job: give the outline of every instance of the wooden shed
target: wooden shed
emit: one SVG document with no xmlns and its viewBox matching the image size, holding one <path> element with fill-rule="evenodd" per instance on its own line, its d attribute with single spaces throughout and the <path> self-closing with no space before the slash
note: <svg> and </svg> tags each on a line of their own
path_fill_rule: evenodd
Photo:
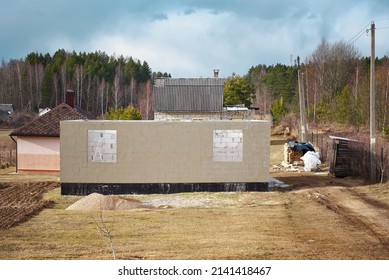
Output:
<svg viewBox="0 0 389 280">
<path fill-rule="evenodd" d="M 347 138 L 335 136 L 329 136 L 332 140 L 332 150 L 330 156 L 330 162 L 329 173 L 334 176 L 337 177 L 360 176 L 360 172 L 367 168 L 364 167 L 365 157 L 364 153 L 366 144 L 360 141 L 355 140 Z"/>
</svg>

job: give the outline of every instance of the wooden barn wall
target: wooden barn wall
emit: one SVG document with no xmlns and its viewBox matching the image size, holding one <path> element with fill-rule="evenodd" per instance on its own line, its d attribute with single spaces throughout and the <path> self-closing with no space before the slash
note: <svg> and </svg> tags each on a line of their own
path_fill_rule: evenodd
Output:
<svg viewBox="0 0 389 280">
<path fill-rule="evenodd" d="M 366 144 L 358 142 L 353 141 L 341 140 L 334 140 L 333 143 L 332 154 L 330 160 L 330 168 L 329 173 L 337 177 L 343 177 L 352 176 L 361 177 L 361 171 L 366 172 L 366 161 L 369 157 L 366 153 Z"/>
</svg>

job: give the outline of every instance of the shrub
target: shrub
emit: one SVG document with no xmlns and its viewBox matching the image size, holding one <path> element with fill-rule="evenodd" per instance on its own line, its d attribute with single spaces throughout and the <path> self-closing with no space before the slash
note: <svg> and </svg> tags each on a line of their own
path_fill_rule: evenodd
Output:
<svg viewBox="0 0 389 280">
<path fill-rule="evenodd" d="M 106 113 L 105 118 L 108 120 L 139 120 L 143 119 L 139 111 L 134 107 L 130 105 L 126 108 L 120 107 L 115 111 L 114 107 L 109 108 L 108 112 Z"/>
</svg>

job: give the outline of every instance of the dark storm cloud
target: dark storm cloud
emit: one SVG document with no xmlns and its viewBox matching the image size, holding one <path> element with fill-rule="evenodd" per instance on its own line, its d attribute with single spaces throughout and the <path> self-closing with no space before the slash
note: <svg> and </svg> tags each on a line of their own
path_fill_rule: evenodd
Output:
<svg viewBox="0 0 389 280">
<path fill-rule="evenodd" d="M 0 37 L 1 49 L 0 56 L 7 59 L 12 58 L 18 58 L 32 51 L 50 51 L 48 48 L 54 38 L 68 38 L 75 44 L 89 39 L 94 33 L 98 32 L 102 29 L 109 30 L 110 26 L 114 26 L 115 22 L 123 17 L 127 17 L 129 21 L 143 21 L 148 15 L 148 19 L 166 17 L 168 16 L 161 13 L 151 13 L 158 10 L 158 5 L 153 5 L 148 1 L 127 1 L 121 0 L 117 1 L 67 0 L 38 0 L 34 1 L 24 0 L 5 0 L 3 6 L 7 7 L 2 12 L 0 28 Z"/>
<path fill-rule="evenodd" d="M 222 68 L 221 72 L 228 76 L 233 72 L 244 74 L 251 65 L 260 64 L 290 63 L 291 55 L 304 57 L 313 52 L 323 38 L 332 43 L 341 40 L 348 41 L 369 24 L 371 20 L 376 20 L 377 32 L 377 56 L 387 55 L 389 42 L 389 12 L 389 1 L 374 0 L 370 1 L 335 0 L 331 1 L 249 0 L 172 0 L 168 1 L 156 0 L 152 1 L 136 0 L 97 1 L 93 0 L 0 0 L 2 7 L 2 15 L 0 19 L 0 58 L 7 60 L 14 58 L 22 58 L 32 51 L 53 53 L 61 47 L 71 51 L 88 51 L 103 50 L 110 54 L 122 54 L 126 56 L 134 56 L 149 63 L 154 70 L 171 71 L 174 76 L 206 76 L 213 67 Z M 369 39 L 364 35 L 354 42 L 364 56 L 369 54 Z"/>
</svg>

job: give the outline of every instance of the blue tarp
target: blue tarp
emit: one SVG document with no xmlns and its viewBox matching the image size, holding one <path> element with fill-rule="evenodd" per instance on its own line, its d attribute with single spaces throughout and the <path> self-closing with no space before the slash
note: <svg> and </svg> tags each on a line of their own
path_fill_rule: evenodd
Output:
<svg viewBox="0 0 389 280">
<path fill-rule="evenodd" d="M 304 154 L 309 151 L 315 152 L 314 147 L 309 143 L 293 141 L 292 141 L 288 143 L 288 144 L 294 152 L 302 151 L 303 153 Z"/>
</svg>

